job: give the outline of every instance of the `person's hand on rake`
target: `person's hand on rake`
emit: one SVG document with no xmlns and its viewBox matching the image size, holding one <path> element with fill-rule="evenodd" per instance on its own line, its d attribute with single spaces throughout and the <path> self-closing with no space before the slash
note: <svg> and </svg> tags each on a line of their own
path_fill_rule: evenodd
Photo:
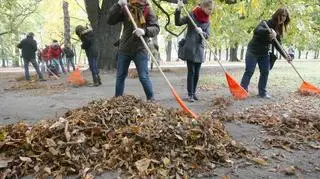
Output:
<svg viewBox="0 0 320 179">
<path fill-rule="evenodd" d="M 127 5 L 127 0 L 119 0 L 118 3 L 120 6 L 124 6 Z"/>
<path fill-rule="evenodd" d="M 291 63 L 293 59 L 290 55 L 287 55 L 286 60 L 289 62 L 287 63 Z"/>
<path fill-rule="evenodd" d="M 269 34 L 269 39 L 272 40 L 276 39 L 277 35 L 277 33 L 273 30 L 275 29 L 271 29 L 271 32 Z"/>
<path fill-rule="evenodd" d="M 183 0 L 178 0 L 178 3 L 177 1 L 178 8 L 179 10 L 183 8 L 184 5 Z"/>
<path fill-rule="evenodd" d="M 145 30 L 141 28 L 137 28 L 133 31 L 133 35 L 134 34 L 139 37 L 145 35 Z"/>
<path fill-rule="evenodd" d="M 200 35 L 204 33 L 203 32 L 202 28 L 198 27 L 195 28 L 196 32 Z"/>
</svg>

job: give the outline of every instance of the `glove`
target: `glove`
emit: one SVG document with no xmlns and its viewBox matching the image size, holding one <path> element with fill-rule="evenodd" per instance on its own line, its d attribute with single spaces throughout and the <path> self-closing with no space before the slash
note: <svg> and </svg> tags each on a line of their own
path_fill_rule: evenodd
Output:
<svg viewBox="0 0 320 179">
<path fill-rule="evenodd" d="M 196 29 L 197 33 L 201 35 L 202 33 L 203 35 L 203 31 L 202 28 L 198 27 L 194 28 Z"/>
<path fill-rule="evenodd" d="M 177 1 L 178 8 L 179 10 L 183 8 L 184 5 L 183 0 L 178 0 L 178 3 Z"/>
<path fill-rule="evenodd" d="M 118 4 L 121 6 L 127 5 L 127 0 L 118 0 Z"/>
<path fill-rule="evenodd" d="M 291 63 L 293 59 L 289 54 L 286 59 L 289 63 Z"/>
<path fill-rule="evenodd" d="M 269 35 L 270 40 L 272 40 L 276 39 L 277 35 L 277 33 L 273 30 L 275 29 L 271 29 L 271 33 Z"/>
<path fill-rule="evenodd" d="M 139 37 L 145 35 L 145 30 L 141 29 L 142 28 L 138 28 L 132 32 L 134 33 L 134 34 Z"/>
</svg>

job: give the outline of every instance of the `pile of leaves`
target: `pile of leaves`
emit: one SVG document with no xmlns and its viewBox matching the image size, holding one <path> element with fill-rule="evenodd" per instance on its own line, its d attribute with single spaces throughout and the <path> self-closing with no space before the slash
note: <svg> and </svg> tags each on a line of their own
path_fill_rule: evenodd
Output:
<svg viewBox="0 0 320 179">
<path fill-rule="evenodd" d="M 61 92 L 65 90 L 66 90 L 67 86 L 65 83 L 51 84 L 47 84 L 42 82 L 34 81 L 20 81 L 22 82 L 15 83 L 9 87 L 4 90 L 9 91 L 18 91 L 23 90 L 40 89 L 44 91 L 42 92 L 48 93 Z"/>
<path fill-rule="evenodd" d="M 106 170 L 122 169 L 124 176 L 135 177 L 155 176 L 160 177 L 183 177 L 212 172 L 217 163 L 230 163 L 234 159 L 250 154 L 246 149 L 235 142 L 229 135 L 220 121 L 212 119 L 211 114 L 204 114 L 198 119 L 191 118 L 181 111 L 176 109 L 166 109 L 156 103 L 146 103 L 132 96 L 124 96 L 105 100 L 94 101 L 84 107 L 66 112 L 63 117 L 55 121 L 43 121 L 32 126 L 22 123 L 5 126 L 1 128 L 0 147 L 0 152 L 5 155 L 6 159 L 2 159 L 2 163 L 7 164 L 0 169 L 6 176 L 22 176 L 30 174 L 35 174 L 40 177 L 54 176 L 59 177 L 63 175 L 77 174 L 82 177 L 89 178 Z"/>
<path fill-rule="evenodd" d="M 256 107 L 250 107 L 245 110 L 241 112 L 226 115 L 224 119 L 230 120 L 234 120 L 243 121 L 247 123 L 255 124 L 263 126 L 269 133 L 279 138 L 271 139 L 265 142 L 265 144 L 272 147 L 280 147 L 288 150 L 296 148 L 293 144 L 307 144 L 313 148 L 320 149 L 320 101 L 318 96 L 302 96 L 298 94 L 294 94 L 289 100 L 280 103 L 272 104 L 267 104 L 262 106 Z"/>
</svg>

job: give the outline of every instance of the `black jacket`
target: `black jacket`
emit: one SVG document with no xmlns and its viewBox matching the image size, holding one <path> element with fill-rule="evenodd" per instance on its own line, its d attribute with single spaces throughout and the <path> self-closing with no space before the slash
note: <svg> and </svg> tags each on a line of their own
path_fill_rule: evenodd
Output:
<svg viewBox="0 0 320 179">
<path fill-rule="evenodd" d="M 72 49 L 69 47 L 65 47 L 63 50 L 64 55 L 65 53 L 66 58 L 70 58 L 74 57 L 74 53 Z"/>
<path fill-rule="evenodd" d="M 20 42 L 20 43 L 16 46 L 22 50 L 22 57 L 29 60 L 34 59 L 36 58 L 35 54 L 37 50 L 37 42 L 32 38 L 34 37 L 28 36 Z"/>
<path fill-rule="evenodd" d="M 264 24 L 262 20 L 259 25 L 255 28 L 253 36 L 250 42 L 249 41 L 247 52 L 257 56 L 264 56 L 268 55 L 269 49 L 269 44 L 272 44 L 272 48 L 274 48 L 274 47 L 280 52 L 283 57 L 285 57 L 285 55 L 281 52 L 280 47 L 278 47 L 274 41 L 269 40 L 269 33 L 267 28 Z M 275 30 L 275 24 L 273 24 L 271 20 L 268 20 L 267 23 L 269 27 Z M 281 45 L 281 40 L 279 35 L 277 33 L 277 39 Z"/>
<path fill-rule="evenodd" d="M 86 30 L 85 32 L 80 35 L 80 37 L 79 37 L 82 42 L 81 48 L 84 49 L 88 58 L 89 61 L 90 59 L 91 58 L 97 58 L 98 54 L 98 53 L 95 41 L 94 34 L 92 30 Z"/>
</svg>

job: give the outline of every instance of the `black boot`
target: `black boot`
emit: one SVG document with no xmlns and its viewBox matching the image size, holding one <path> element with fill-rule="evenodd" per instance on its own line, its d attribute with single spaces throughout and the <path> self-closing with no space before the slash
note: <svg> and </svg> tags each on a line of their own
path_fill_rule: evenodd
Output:
<svg viewBox="0 0 320 179">
<path fill-rule="evenodd" d="M 98 73 L 97 78 L 98 84 L 101 85 L 102 84 L 101 79 Z"/>
<path fill-rule="evenodd" d="M 92 83 L 87 86 L 91 87 L 95 87 L 99 86 L 99 83 L 97 78 L 96 75 L 92 75 L 93 79 L 93 83 Z"/>
</svg>

